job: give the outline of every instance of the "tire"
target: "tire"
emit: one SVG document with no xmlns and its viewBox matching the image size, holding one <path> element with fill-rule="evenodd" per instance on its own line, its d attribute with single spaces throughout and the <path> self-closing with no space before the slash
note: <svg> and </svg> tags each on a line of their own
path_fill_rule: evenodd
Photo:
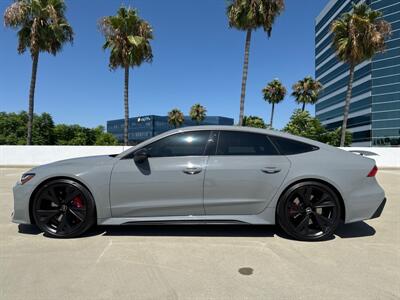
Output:
<svg viewBox="0 0 400 300">
<path fill-rule="evenodd" d="M 319 182 L 309 181 L 295 184 L 283 193 L 279 200 L 277 208 L 277 220 L 279 225 L 287 234 L 296 239 L 306 241 L 318 241 L 325 240 L 331 237 L 335 231 L 341 220 L 341 203 L 335 192 L 329 187 Z"/>
<path fill-rule="evenodd" d="M 43 231 L 46 236 L 57 238 L 70 238 L 80 236 L 96 223 L 95 212 L 95 202 L 90 192 L 81 184 L 75 181 L 68 179 L 55 179 L 43 185 L 35 195 L 32 207 L 32 215 L 38 228 Z"/>
</svg>

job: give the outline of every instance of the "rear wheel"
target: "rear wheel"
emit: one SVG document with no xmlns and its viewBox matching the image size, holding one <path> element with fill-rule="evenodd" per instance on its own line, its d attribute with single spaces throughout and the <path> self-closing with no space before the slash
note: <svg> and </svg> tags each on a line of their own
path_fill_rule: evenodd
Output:
<svg viewBox="0 0 400 300">
<path fill-rule="evenodd" d="M 286 233 L 295 238 L 301 240 L 313 241 L 327 239 L 333 234 L 340 222 L 341 204 L 336 194 L 327 186 L 318 182 L 309 181 L 311 182 L 303 182 L 296 184 L 288 189 L 281 197 L 278 205 L 277 212 L 278 223 Z"/>
<path fill-rule="evenodd" d="M 32 214 L 37 225 L 47 236 L 62 238 L 67 238 L 79 236 L 89 229 L 95 222 L 95 209 L 93 197 L 85 187 L 75 181 L 67 179 L 58 179 L 43 185 L 36 194 L 32 207 Z"/>
</svg>

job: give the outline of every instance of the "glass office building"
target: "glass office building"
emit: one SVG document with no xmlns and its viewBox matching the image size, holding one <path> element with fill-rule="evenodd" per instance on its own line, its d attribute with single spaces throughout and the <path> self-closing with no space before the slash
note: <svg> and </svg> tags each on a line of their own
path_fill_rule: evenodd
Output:
<svg viewBox="0 0 400 300">
<path fill-rule="evenodd" d="M 353 146 L 400 146 L 400 0 L 366 0 L 365 2 L 373 9 L 381 11 L 385 20 L 391 23 L 392 29 L 392 35 L 387 41 L 387 46 L 385 52 L 374 56 L 372 60 L 361 63 L 356 67 L 347 129 L 353 133 Z M 349 66 L 338 61 L 332 47 L 332 35 L 330 31 L 330 24 L 344 12 L 349 12 L 352 6 L 351 2 L 358 3 L 363 0 L 331 0 L 316 19 L 315 32 L 316 78 L 323 84 L 324 88 L 316 105 L 316 115 L 328 129 L 334 129 L 342 125 L 344 104 L 349 75 Z"/>
<path fill-rule="evenodd" d="M 130 144 L 136 144 L 164 132 L 174 128 L 174 127 L 168 124 L 168 116 L 163 116 L 149 115 L 147 116 L 143 116 L 131 118 L 129 120 L 128 138 Z M 124 124 L 124 119 L 119 119 L 117 120 L 113 120 L 107 121 L 107 132 L 112 134 L 121 142 L 123 142 Z M 207 116 L 201 123 L 201 125 L 233 125 L 235 119 L 218 116 Z M 183 126 L 192 126 L 196 125 L 196 122 L 191 120 L 190 116 L 185 116 L 185 120 Z"/>
</svg>

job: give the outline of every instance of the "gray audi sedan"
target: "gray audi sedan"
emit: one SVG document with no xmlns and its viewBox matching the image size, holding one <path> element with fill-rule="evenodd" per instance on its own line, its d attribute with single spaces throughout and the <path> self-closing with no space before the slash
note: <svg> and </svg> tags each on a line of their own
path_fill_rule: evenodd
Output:
<svg viewBox="0 0 400 300">
<path fill-rule="evenodd" d="M 194 223 L 241 224 L 277 224 L 291 237 L 301 240 L 321 240 L 330 237 L 341 222 L 348 223 L 379 217 L 386 201 L 384 192 L 375 178 L 377 171 L 374 160 L 314 141 L 274 131 L 244 127 L 224 126 L 199 126 L 172 130 L 152 138 L 117 155 L 96 156 L 64 160 L 36 167 L 24 174 L 14 188 L 14 210 L 12 218 L 14 223 L 35 224 L 48 236 L 66 238 L 79 236 L 96 224 L 102 225 Z"/>
</svg>

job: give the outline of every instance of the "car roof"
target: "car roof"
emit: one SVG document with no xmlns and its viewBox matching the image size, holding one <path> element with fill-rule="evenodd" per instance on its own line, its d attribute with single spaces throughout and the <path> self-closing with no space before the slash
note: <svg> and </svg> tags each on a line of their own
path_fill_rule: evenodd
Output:
<svg viewBox="0 0 400 300">
<path fill-rule="evenodd" d="M 201 125 L 199 126 L 190 126 L 178 128 L 167 131 L 149 139 L 138 144 L 119 154 L 117 157 L 123 157 L 136 149 L 140 148 L 160 139 L 173 134 L 187 132 L 205 130 L 233 131 L 244 132 L 250 132 L 255 133 L 266 134 L 272 136 L 276 136 L 290 139 L 305 143 L 329 150 L 338 149 L 338 148 L 306 138 L 289 134 L 281 131 L 266 129 L 250 127 L 231 125 Z"/>
</svg>

